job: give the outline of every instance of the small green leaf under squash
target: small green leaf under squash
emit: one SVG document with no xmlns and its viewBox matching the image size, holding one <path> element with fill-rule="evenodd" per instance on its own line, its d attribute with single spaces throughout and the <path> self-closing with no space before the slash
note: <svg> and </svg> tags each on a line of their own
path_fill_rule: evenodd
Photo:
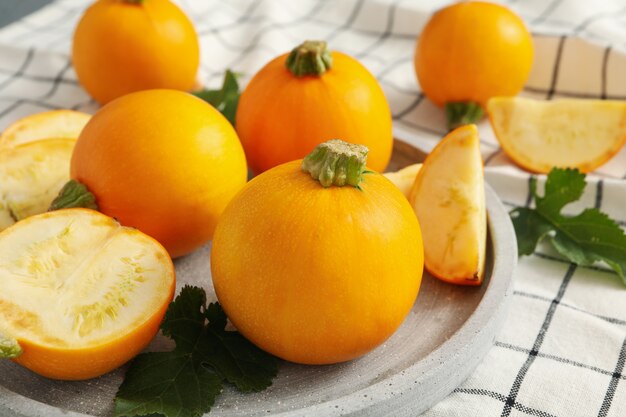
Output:
<svg viewBox="0 0 626 417">
<path fill-rule="evenodd" d="M 230 70 L 226 70 L 223 82 L 221 89 L 215 90 L 209 90 L 205 89 L 192 93 L 192 94 L 209 103 L 222 113 L 229 121 L 234 126 L 240 94 L 239 84 L 238 83 L 236 74 Z"/>
<path fill-rule="evenodd" d="M 278 360 L 255 346 L 237 332 L 226 330 L 227 317 L 218 303 L 206 305 L 206 294 L 202 288 L 185 286 L 169 307 L 161 326 L 163 334 L 177 342 L 174 351 L 139 354 L 132 363 L 116 396 L 115 403 L 115 417 L 155 414 L 170 417 L 197 417 L 209 412 L 221 390 L 224 380 L 233 384 L 241 391 L 246 392 L 263 390 L 270 385 L 278 370 Z"/>
</svg>

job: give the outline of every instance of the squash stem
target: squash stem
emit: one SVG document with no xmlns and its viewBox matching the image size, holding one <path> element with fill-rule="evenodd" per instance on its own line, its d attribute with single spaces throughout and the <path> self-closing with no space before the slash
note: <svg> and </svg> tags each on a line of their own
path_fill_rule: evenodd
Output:
<svg viewBox="0 0 626 417">
<path fill-rule="evenodd" d="M 22 354 L 22 349 L 18 342 L 14 339 L 0 332 L 0 359 L 8 359 L 17 357 Z"/>
<path fill-rule="evenodd" d="M 350 185 L 358 189 L 362 180 L 362 176 L 366 168 L 366 162 L 368 150 L 367 146 L 356 144 L 352 144 L 338 139 L 334 139 L 320 144 L 309 154 L 303 159 L 301 167 L 303 171 L 310 173 L 311 177 L 319 182 L 325 188 L 330 187 L 332 185 L 339 186 Z"/>
<path fill-rule="evenodd" d="M 445 108 L 448 124 L 448 129 L 452 130 L 458 127 L 469 124 L 473 124 L 480 120 L 484 113 L 482 107 L 478 104 L 474 102 L 450 102 L 445 104 Z"/>
<path fill-rule="evenodd" d="M 51 211 L 68 208 L 87 208 L 95 210 L 98 210 L 95 197 L 88 189 L 85 185 L 75 180 L 69 180 L 63 187 L 56 198 L 53 201 L 48 211 Z"/>
<path fill-rule="evenodd" d="M 298 77 L 310 75 L 313 76 L 320 76 L 332 67 L 332 57 L 325 41 L 306 41 L 293 49 L 286 59 L 286 66 L 291 73 Z"/>
</svg>

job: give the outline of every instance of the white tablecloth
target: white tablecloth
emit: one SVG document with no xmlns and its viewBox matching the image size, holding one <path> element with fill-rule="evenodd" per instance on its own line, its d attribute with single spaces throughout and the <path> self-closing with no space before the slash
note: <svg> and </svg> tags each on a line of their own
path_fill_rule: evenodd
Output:
<svg viewBox="0 0 626 417">
<path fill-rule="evenodd" d="M 568 263 L 546 246 L 539 246 L 535 254 L 521 259 L 515 273 L 515 290 L 509 317 L 486 358 L 470 378 L 443 401 L 427 412 L 425 416 L 529 416 L 548 417 L 626 416 L 626 287 L 607 266 L 577 267 Z M 225 69 L 230 68 L 243 74 L 243 84 L 267 61 L 306 39 L 327 39 L 331 48 L 351 54 L 363 62 L 380 81 L 391 105 L 397 136 L 428 151 L 446 131 L 443 113 L 421 95 L 412 64 L 415 40 L 430 13 L 448 2 L 431 0 L 259 1 L 180 0 L 181 7 L 193 18 L 202 43 L 202 78 L 207 86 L 219 87 Z M 508 4 L 524 18 L 534 34 L 536 53 L 535 64 L 524 95 L 538 98 L 577 97 L 626 99 L 626 2 L 622 0 L 508 0 Z M 0 130 L 21 116 L 48 109 L 71 108 L 92 112 L 98 109 L 77 83 L 69 57 L 71 32 L 88 1 L 60 0 L 36 13 L 0 30 Z M 581 202 L 568 207 L 573 214 L 583 207 L 597 206 L 626 226 L 626 149 L 595 173 Z M 512 165 L 499 148 L 487 121 L 479 125 L 488 181 L 508 207 L 527 204 L 529 175 Z"/>
</svg>

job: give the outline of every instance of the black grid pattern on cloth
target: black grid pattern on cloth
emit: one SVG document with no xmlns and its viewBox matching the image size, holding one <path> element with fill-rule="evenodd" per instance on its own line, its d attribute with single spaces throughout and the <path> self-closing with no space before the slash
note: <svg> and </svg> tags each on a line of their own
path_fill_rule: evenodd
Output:
<svg viewBox="0 0 626 417">
<path fill-rule="evenodd" d="M 539 332 L 525 362 L 519 370 L 514 382 L 504 404 L 503 410 L 501 416 L 505 417 L 509 416 L 516 402 L 517 396 L 522 386 L 525 376 L 535 360 L 538 354 L 546 334 L 549 329 L 552 320 L 557 307 L 562 298 L 573 275 L 576 270 L 576 265 L 571 264 L 568 268 L 560 287 L 556 297 L 552 301 Z"/>
<path fill-rule="evenodd" d="M 278 32 L 294 43 L 301 41 L 292 32 L 305 22 L 315 26 L 319 37 L 337 41 L 337 48 L 353 54 L 368 66 L 383 86 L 391 102 L 392 112 L 396 124 L 406 128 L 430 143 L 425 147 L 432 147 L 446 131 L 441 117 L 429 117 L 435 111 L 429 101 L 424 99 L 412 79 L 397 82 L 395 75 L 398 71 L 412 71 L 414 41 L 422 26 L 410 27 L 396 23 L 401 14 L 414 13 L 415 5 L 407 0 L 391 0 L 379 8 L 383 25 L 373 29 L 355 23 L 368 12 L 365 0 L 348 1 L 349 7 L 339 8 L 331 1 L 304 2 L 302 7 L 289 9 L 289 18 L 276 22 L 270 14 L 263 11 L 267 1 L 242 1 L 236 5 L 220 6 L 219 2 L 182 1 L 180 2 L 197 25 L 202 42 L 220 44 L 223 51 L 230 51 L 232 56 L 215 66 L 213 60 L 203 60 L 212 64 L 203 64 L 203 76 L 208 84 L 218 84 L 225 68 L 231 68 L 244 73 L 246 79 L 252 71 L 240 67 L 250 54 L 261 51 L 269 58 L 285 51 L 265 39 Z M 535 43 L 552 43 L 558 38 L 558 48 L 552 52 L 556 57 L 545 54 L 537 58 L 542 61 L 554 60 L 552 77 L 548 84 L 531 80 L 525 91 L 532 96 L 542 96 L 549 99 L 559 97 L 580 97 L 614 99 L 626 98 L 626 94 L 616 94 L 607 90 L 607 80 L 626 68 L 609 66 L 610 58 L 615 52 L 612 45 L 594 47 L 603 49 L 600 68 L 601 86 L 597 91 L 582 91 L 558 85 L 560 58 L 571 38 L 563 35 L 575 33 L 584 36 L 595 23 L 621 14 L 623 8 L 617 7 L 613 10 L 591 10 L 583 20 L 567 21 L 562 11 L 572 0 L 555 0 L 546 3 L 542 9 L 528 6 L 514 0 L 502 1 L 516 9 L 536 33 Z M 41 38 L 54 41 L 42 50 L 68 50 L 71 29 L 86 4 L 73 0 L 60 0 L 55 6 L 57 12 L 44 19 L 27 18 L 12 26 L 3 43 L 39 45 L 36 41 Z M 500 166 L 504 157 L 493 135 L 481 135 L 486 166 Z M 2 115 L 8 120 L 21 104 L 28 103 L 45 108 L 58 108 L 60 104 L 32 97 L 16 97 L 17 100 L 28 99 L 15 106 L 7 107 Z M 405 44 L 406 53 L 390 58 L 380 53 L 392 42 Z M 250 35 L 235 42 L 228 40 L 234 30 L 243 27 L 250 29 Z M 95 108 L 82 96 L 80 100 L 65 106 L 75 108 Z M 209 18 L 217 10 L 228 16 L 228 21 L 212 22 Z M 561 35 L 540 29 L 555 22 L 560 27 Z M 75 79 L 62 76 L 53 83 L 75 83 Z M 341 41 L 344 34 L 358 37 L 359 42 Z M 626 176 L 626 166 L 621 173 L 600 173 L 620 178 Z M 343 20 L 331 18 L 332 12 L 342 12 Z"/>
<path fill-rule="evenodd" d="M 496 395 L 503 403 L 502 416 L 509 416 L 513 408 L 529 415 L 549 415 L 549 413 L 534 409 L 522 409 L 523 405 L 517 402 L 517 396 L 522 386 L 525 376 L 537 357 L 552 360 L 562 364 L 592 371 L 610 377 L 603 401 L 599 408 L 598 417 L 607 417 L 619 382 L 626 379 L 623 373 L 626 360 L 626 332 L 614 370 L 603 369 L 556 355 L 540 351 L 543 341 L 549 329 L 557 307 L 571 309 L 612 324 L 626 326 L 626 318 L 610 317 L 596 314 L 567 303 L 563 301 L 567 288 L 574 274 L 579 267 L 561 258 L 536 251 L 533 255 L 547 260 L 569 264 L 555 298 L 551 298 L 518 290 L 514 290 L 514 296 L 531 298 L 551 303 L 543 323 L 538 333 L 531 349 L 498 341 L 494 342 L 496 347 L 510 350 L 526 354 L 527 358 L 519 370 L 507 397 L 498 393 L 491 393 L 490 397 Z M 604 196 L 604 180 L 596 181 L 594 204 L 595 208 L 601 209 Z M 605 267 L 593 265 L 582 267 L 615 275 L 614 271 Z M 475 389 L 462 391 L 470 394 L 487 395 L 480 390 Z M 529 207 L 531 202 L 530 186 L 528 186 L 528 192 L 524 206 Z M 511 207 L 518 207 L 518 205 L 510 202 L 505 203 Z M 529 184 L 533 176 L 529 174 L 528 179 Z M 625 221 L 618 221 L 624 226 Z"/>
<path fill-rule="evenodd" d="M 488 390 L 473 388 L 458 388 L 454 390 L 454 393 L 458 393 L 491 397 L 503 403 L 507 403 L 508 399 L 505 395 L 492 391 Z M 528 407 L 518 402 L 516 402 L 511 406 L 515 409 L 531 416 L 542 417 L 555 417 L 554 415 L 531 407 Z"/>
</svg>

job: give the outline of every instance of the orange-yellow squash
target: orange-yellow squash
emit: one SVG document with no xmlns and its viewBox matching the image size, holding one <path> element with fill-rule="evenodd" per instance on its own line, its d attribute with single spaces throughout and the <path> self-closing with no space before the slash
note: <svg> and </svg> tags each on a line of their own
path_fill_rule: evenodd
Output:
<svg viewBox="0 0 626 417">
<path fill-rule="evenodd" d="M 211 261 L 213 281 L 219 301 L 238 330 L 259 347 L 283 359 L 304 364 L 327 364 L 350 360 L 366 353 L 384 341 L 397 329 L 413 306 L 421 281 L 423 265 L 423 245 L 418 221 L 405 197 L 388 179 L 377 173 L 361 173 L 365 164 L 353 163 L 360 146 L 338 141 L 330 141 L 321 145 L 304 160 L 308 173 L 301 169 L 302 161 L 293 161 L 274 168 L 256 177 L 232 200 L 218 223 L 213 242 Z M 334 151 L 341 153 L 347 149 L 349 157 L 341 157 L 332 165 Z"/>
<path fill-rule="evenodd" d="M 194 86 L 199 65 L 200 55 L 198 39 L 192 23 L 186 15 L 170 0 L 98 0 L 88 8 L 78 23 L 73 37 L 72 60 L 79 81 L 91 96 L 102 105 L 120 96 L 137 91 L 158 88 L 167 88 L 188 91 Z"/>
<path fill-rule="evenodd" d="M 70 165 L 70 177 L 85 185 L 94 195 L 100 211 L 119 220 L 123 225 L 134 227 L 158 240 L 168 251 L 172 257 L 182 256 L 194 250 L 211 239 L 218 217 L 231 199 L 246 184 L 247 174 L 245 156 L 232 126 L 219 112 L 205 102 L 189 94 L 172 90 L 149 90 L 129 94 L 111 102 L 95 114 L 83 130 L 76 144 Z"/>
<path fill-rule="evenodd" d="M 369 148 L 368 166 L 382 173 L 390 160 L 393 141 L 390 109 L 382 90 L 373 75 L 355 59 L 342 53 L 327 51 L 325 42 L 308 41 L 296 48 L 289 54 L 281 55 L 270 62 L 255 75 L 241 95 L 236 118 L 236 128 L 243 145 L 249 165 L 254 172 L 259 173 L 283 163 L 302 158 L 314 149 L 319 143 L 332 138 L 342 138 L 348 142 L 363 144 Z"/>
<path fill-rule="evenodd" d="M 446 7 L 435 13 L 428 22 L 421 33 L 417 43 L 414 61 L 416 73 L 421 87 L 425 95 L 437 105 L 446 107 L 451 128 L 460 125 L 474 122 L 480 117 L 488 99 L 495 96 L 513 96 L 520 92 L 526 83 L 532 66 L 534 51 L 532 37 L 522 20 L 509 9 L 501 5 L 478 1 L 462 1 Z"/>
</svg>

